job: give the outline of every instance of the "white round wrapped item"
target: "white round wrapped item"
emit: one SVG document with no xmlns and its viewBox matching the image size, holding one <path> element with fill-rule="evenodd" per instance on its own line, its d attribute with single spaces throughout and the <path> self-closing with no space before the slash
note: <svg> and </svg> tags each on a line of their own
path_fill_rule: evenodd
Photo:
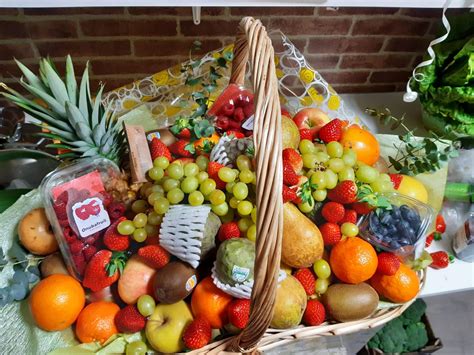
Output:
<svg viewBox="0 0 474 355">
<path fill-rule="evenodd" d="M 221 224 L 219 217 L 212 213 L 209 205 L 194 206 L 184 205 L 175 205 L 170 207 L 163 219 L 160 230 L 160 245 L 164 248 L 171 254 L 188 263 L 194 268 L 198 267 L 201 261 L 211 249 L 215 248 L 215 237 Z"/>
</svg>

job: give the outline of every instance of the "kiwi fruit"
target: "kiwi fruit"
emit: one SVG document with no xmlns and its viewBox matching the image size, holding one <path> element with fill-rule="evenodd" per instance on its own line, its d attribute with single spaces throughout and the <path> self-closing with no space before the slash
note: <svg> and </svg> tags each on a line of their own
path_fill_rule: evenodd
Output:
<svg viewBox="0 0 474 355">
<path fill-rule="evenodd" d="M 377 292 L 372 287 L 366 283 L 360 283 L 355 285 L 347 284 L 335 284 L 330 286 L 322 297 L 322 301 L 329 314 L 336 320 L 342 322 L 352 321 L 362 319 L 371 315 L 376 309 L 378 305 L 379 299 Z"/>
<path fill-rule="evenodd" d="M 154 277 L 153 284 L 153 290 L 155 299 L 164 304 L 172 304 L 184 299 L 190 294 L 197 283 L 197 279 L 196 270 L 186 263 L 179 261 L 174 261 L 157 271 Z"/>
</svg>

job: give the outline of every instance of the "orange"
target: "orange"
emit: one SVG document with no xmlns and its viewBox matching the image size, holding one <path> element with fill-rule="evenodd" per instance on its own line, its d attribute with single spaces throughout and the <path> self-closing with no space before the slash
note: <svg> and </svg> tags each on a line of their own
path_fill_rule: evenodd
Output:
<svg viewBox="0 0 474 355">
<path fill-rule="evenodd" d="M 378 262 L 377 255 L 372 245 L 358 237 L 348 237 L 337 243 L 333 248 L 330 255 L 330 263 L 331 269 L 337 278 L 345 283 L 356 284 L 370 279 L 374 274 L 377 268 Z"/>
<path fill-rule="evenodd" d="M 80 283 L 72 277 L 68 275 L 58 274 L 54 274 L 40 281 L 33 289 L 29 298 L 29 307 L 37 326 L 46 331 L 56 331 L 63 330 L 72 325 L 76 320 L 84 306 L 85 302 L 85 293 Z"/>
<path fill-rule="evenodd" d="M 228 304 L 232 301 L 232 297 L 215 286 L 211 278 L 212 277 L 205 277 L 196 287 L 192 295 L 191 304 L 192 312 L 195 317 L 202 316 L 208 320 L 214 329 L 222 328 L 228 322 L 227 309 Z"/>
<path fill-rule="evenodd" d="M 82 343 L 88 343 L 96 341 L 103 343 L 111 336 L 118 333 L 114 320 L 116 315 L 120 309 L 118 305 L 112 302 L 101 301 L 91 303 L 85 307 L 79 315 L 76 325 L 76 335 Z"/>
<path fill-rule="evenodd" d="M 351 148 L 355 151 L 357 155 L 357 159 L 368 165 L 372 165 L 379 159 L 380 153 L 380 147 L 378 142 L 376 138 L 369 132 L 361 128 L 357 125 L 354 124 L 349 126 L 345 131 L 344 129 L 340 142 L 344 147 Z"/>
<path fill-rule="evenodd" d="M 393 302 L 398 303 L 404 303 L 416 297 L 419 291 L 420 283 L 416 272 L 409 268 L 408 266 L 401 264 L 400 268 L 394 275 L 390 276 L 384 275 L 377 273 L 371 279 L 370 283 L 379 294 Z"/>
</svg>

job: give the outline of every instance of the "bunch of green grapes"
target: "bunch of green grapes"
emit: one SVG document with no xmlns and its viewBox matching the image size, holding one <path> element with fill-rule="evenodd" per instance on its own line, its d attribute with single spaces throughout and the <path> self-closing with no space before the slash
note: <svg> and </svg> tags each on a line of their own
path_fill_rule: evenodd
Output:
<svg viewBox="0 0 474 355">
<path fill-rule="evenodd" d="M 316 261 L 313 265 L 313 269 L 317 277 L 315 285 L 315 292 L 320 295 L 324 294 L 327 290 L 330 283 L 331 269 L 329 264 L 325 259 L 321 259 Z"/>
</svg>

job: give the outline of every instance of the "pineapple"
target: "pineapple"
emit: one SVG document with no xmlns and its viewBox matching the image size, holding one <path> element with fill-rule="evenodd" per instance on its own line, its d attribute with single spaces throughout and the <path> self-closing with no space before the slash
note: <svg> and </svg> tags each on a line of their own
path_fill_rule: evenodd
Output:
<svg viewBox="0 0 474 355">
<path fill-rule="evenodd" d="M 94 157 L 101 156 L 119 164 L 125 143 L 120 120 L 114 120 L 112 113 L 101 102 L 104 88 L 102 84 L 94 100 L 91 95 L 89 80 L 89 69 L 87 64 L 83 73 L 79 89 L 76 81 L 72 59 L 68 54 L 66 61 L 66 70 L 64 82 L 60 77 L 52 61 L 48 58 L 41 58 L 39 65 L 39 77 L 19 61 L 15 60 L 23 75 L 19 80 L 20 84 L 34 97 L 43 101 L 47 107 L 25 97 L 16 91 L 2 83 L 1 86 L 4 90 L 2 94 L 38 120 L 42 122 L 42 126 L 47 129 L 49 133 L 41 133 L 42 136 L 49 138 L 58 143 L 50 144 L 49 147 L 67 151 L 57 156 L 62 159 L 67 158 Z"/>
</svg>

